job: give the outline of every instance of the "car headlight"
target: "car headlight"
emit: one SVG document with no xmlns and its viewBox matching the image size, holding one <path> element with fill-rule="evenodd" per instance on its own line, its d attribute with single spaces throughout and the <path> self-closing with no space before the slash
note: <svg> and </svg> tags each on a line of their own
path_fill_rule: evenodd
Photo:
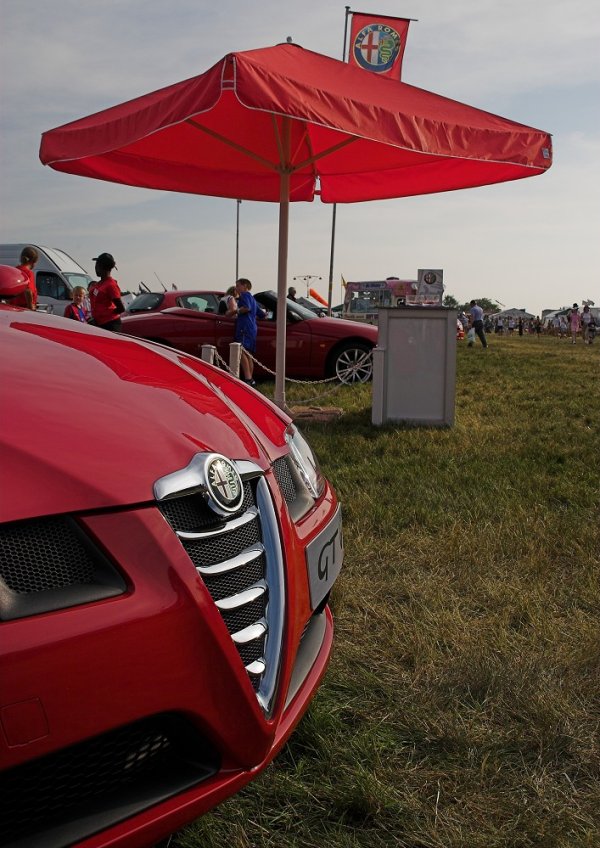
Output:
<svg viewBox="0 0 600 848">
<path fill-rule="evenodd" d="M 298 429 L 295 425 L 291 424 L 286 431 L 285 437 L 290 449 L 290 455 L 296 466 L 301 477 L 307 488 L 314 498 L 318 498 L 322 492 L 325 484 L 316 458 L 310 446 Z"/>
</svg>

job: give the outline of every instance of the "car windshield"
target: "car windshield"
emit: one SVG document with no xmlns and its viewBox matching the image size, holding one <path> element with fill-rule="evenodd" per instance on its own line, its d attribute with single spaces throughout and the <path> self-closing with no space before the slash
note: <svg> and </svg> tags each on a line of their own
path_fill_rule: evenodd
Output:
<svg viewBox="0 0 600 848">
<path fill-rule="evenodd" d="M 164 297 L 163 293 L 156 293 L 150 292 L 139 294 L 128 308 L 128 312 L 136 312 L 149 311 L 158 308 Z"/>
<path fill-rule="evenodd" d="M 298 303 L 286 298 L 287 308 L 288 313 L 297 320 L 302 320 L 315 319 L 316 316 L 314 312 Z M 277 295 L 274 291 L 257 292 L 256 300 L 262 305 L 269 310 L 276 311 Z"/>
</svg>

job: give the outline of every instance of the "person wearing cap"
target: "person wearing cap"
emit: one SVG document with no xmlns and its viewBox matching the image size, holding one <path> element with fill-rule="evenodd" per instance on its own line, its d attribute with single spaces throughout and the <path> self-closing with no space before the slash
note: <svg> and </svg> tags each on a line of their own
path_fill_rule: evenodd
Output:
<svg viewBox="0 0 600 848">
<path fill-rule="evenodd" d="M 120 315 L 125 311 L 117 281 L 112 276 L 112 270 L 117 267 L 113 256 L 108 253 L 101 253 L 98 257 L 94 258 L 96 275 L 100 278 L 98 282 L 92 283 L 89 289 L 90 304 L 93 322 L 97 326 L 103 329 L 119 332 L 121 325 Z"/>
</svg>

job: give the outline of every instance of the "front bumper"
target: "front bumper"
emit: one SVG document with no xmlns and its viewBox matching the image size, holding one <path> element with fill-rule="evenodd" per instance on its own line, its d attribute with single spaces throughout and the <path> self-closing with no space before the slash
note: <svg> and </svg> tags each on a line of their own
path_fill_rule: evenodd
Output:
<svg viewBox="0 0 600 848">
<path fill-rule="evenodd" d="M 316 611 L 311 607 L 305 550 L 336 515 L 335 497 L 329 488 L 311 511 L 294 525 L 290 522 L 283 498 L 269 471 L 267 478 L 283 552 L 285 609 L 274 697 L 266 711 L 225 621 L 179 538 L 156 505 L 76 517 L 78 526 L 120 574 L 123 586 L 115 595 L 2 622 L 0 673 L 3 683 L 0 710 L 3 798 L 12 797 L 0 846 L 59 848 L 75 844 L 90 848 L 147 846 L 211 808 L 255 777 L 277 753 L 301 717 L 325 671 L 331 648 L 333 627 L 329 610 L 324 604 Z M 104 761 L 103 743 L 134 728 L 137 753 L 116 757 L 125 775 L 116 782 L 114 760 Z M 87 783 L 99 786 L 96 776 L 74 777 L 72 752 L 83 769 L 97 761 L 107 783 L 105 796 L 75 797 Z M 63 773 L 61 808 L 57 810 L 57 779 Z M 160 758 L 149 772 L 143 769 L 157 751 Z M 31 791 L 30 808 L 21 806 L 28 787 Z"/>
</svg>

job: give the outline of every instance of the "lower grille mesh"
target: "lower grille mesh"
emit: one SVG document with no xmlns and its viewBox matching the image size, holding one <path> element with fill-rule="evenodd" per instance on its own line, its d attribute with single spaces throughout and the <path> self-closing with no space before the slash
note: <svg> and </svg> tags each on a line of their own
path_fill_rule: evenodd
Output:
<svg viewBox="0 0 600 848">
<path fill-rule="evenodd" d="M 215 773 L 218 767 L 218 758 L 215 752 L 195 728 L 180 716 L 167 714 L 152 717 L 118 729 L 5 772 L 0 779 L 0 795 L 2 799 L 0 818 L 0 841 L 2 845 L 21 844 L 21 840 L 30 835 L 30 844 L 49 846 L 53 842 L 41 835 L 46 829 L 55 828 L 91 814 L 108 817 L 101 822 L 106 827 L 114 810 L 122 808 L 129 799 L 141 809 L 180 790 L 182 786 L 197 782 Z M 36 839 L 30 834 L 40 834 Z"/>
</svg>

